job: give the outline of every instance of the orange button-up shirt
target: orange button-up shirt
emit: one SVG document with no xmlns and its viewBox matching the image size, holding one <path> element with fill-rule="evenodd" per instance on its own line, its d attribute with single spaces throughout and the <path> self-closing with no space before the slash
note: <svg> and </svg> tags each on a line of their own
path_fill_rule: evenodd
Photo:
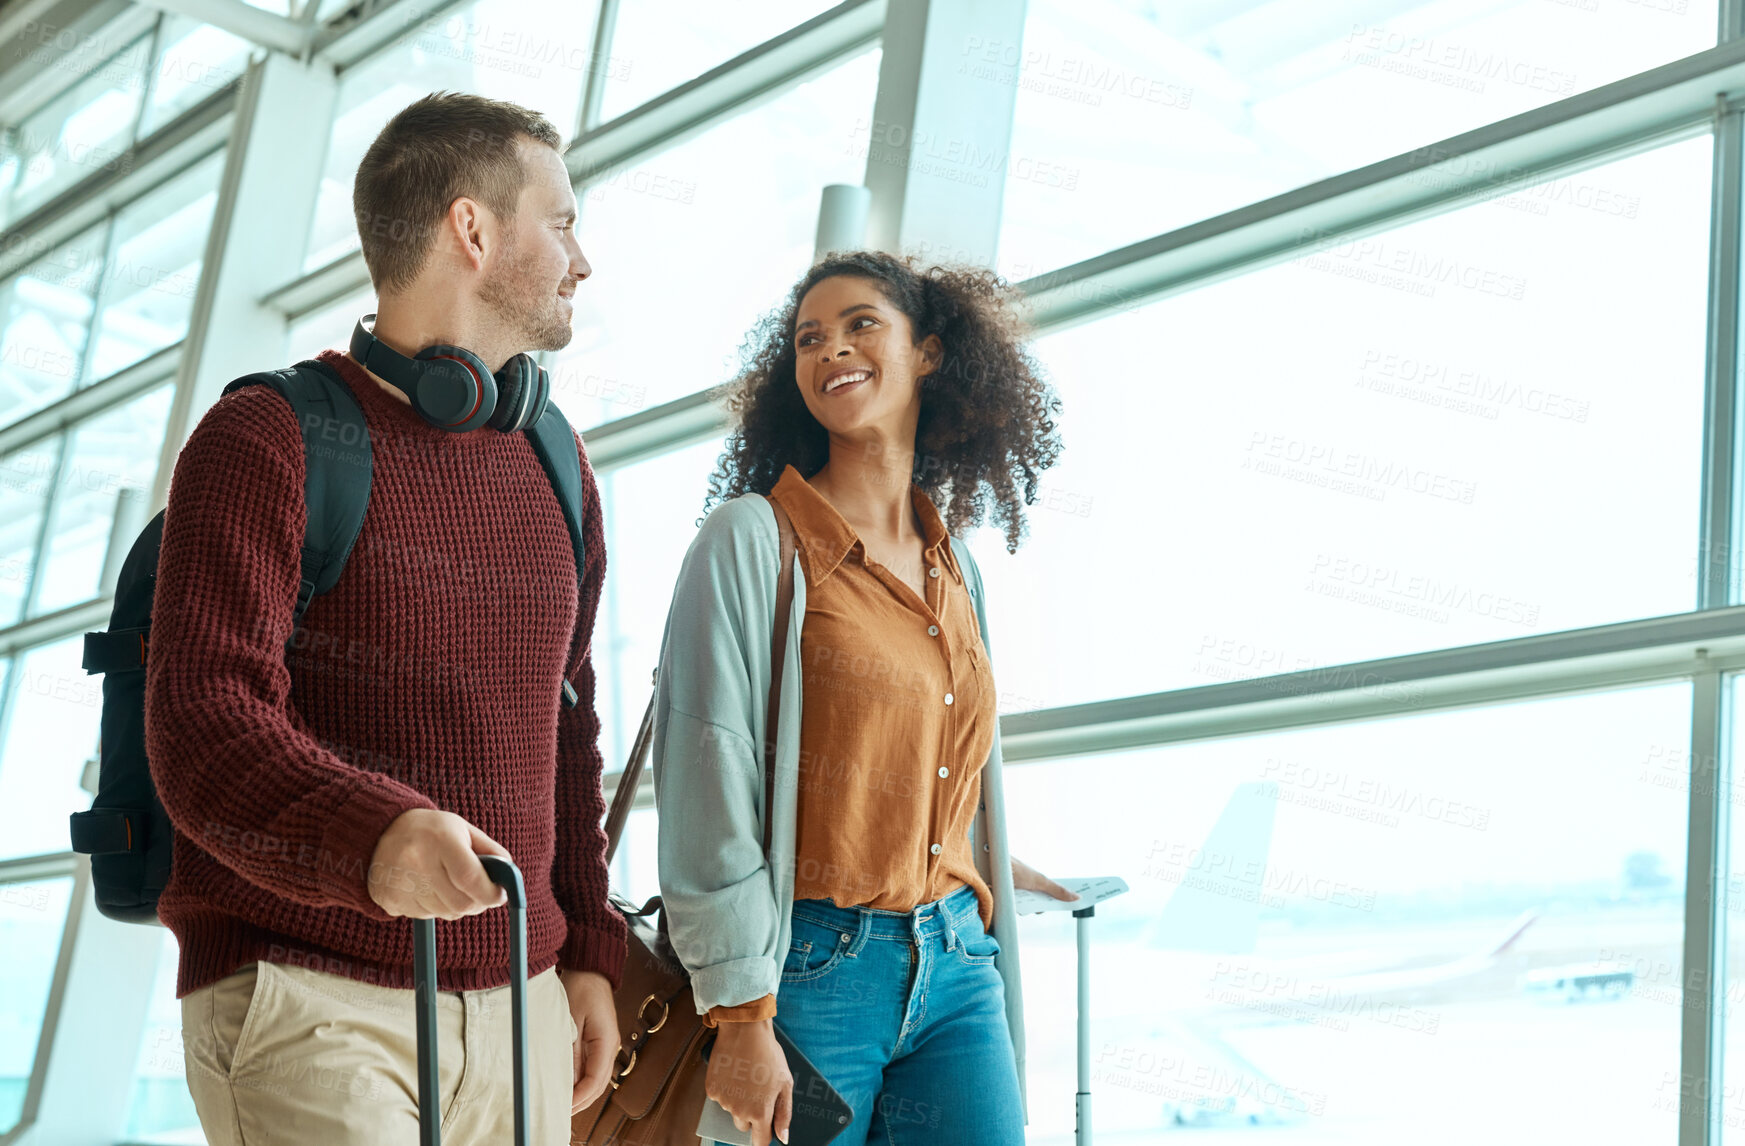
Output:
<svg viewBox="0 0 1745 1146">
<path fill-rule="evenodd" d="M 838 906 L 907 911 L 967 885 L 975 889 L 984 926 L 992 930 L 992 894 L 976 867 L 969 831 L 980 801 L 981 772 L 991 749 L 997 712 L 994 683 L 969 594 L 938 510 L 919 486 L 910 486 L 910 499 L 924 536 L 925 599 L 895 574 L 870 559 L 852 525 L 790 465 L 769 494 L 791 517 L 806 582 L 806 606 L 801 638 L 803 677 L 796 833 L 795 898 L 829 899 Z M 757 1020 L 775 1015 L 773 995 L 750 1003 L 710 1010 L 714 1020 Z"/>
</svg>

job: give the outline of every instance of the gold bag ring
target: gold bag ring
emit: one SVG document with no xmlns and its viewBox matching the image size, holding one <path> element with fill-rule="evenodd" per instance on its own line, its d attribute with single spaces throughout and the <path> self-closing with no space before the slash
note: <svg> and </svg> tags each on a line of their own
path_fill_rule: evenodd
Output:
<svg viewBox="0 0 1745 1146">
<path fill-rule="evenodd" d="M 667 1020 L 670 1009 L 668 1003 L 660 1002 L 660 1012 L 658 1020 L 649 1025 L 646 1033 L 651 1034 L 657 1032 Z M 647 1023 L 646 1010 L 650 1002 L 658 1002 L 657 996 L 652 993 L 645 998 L 638 1011 L 638 1018 Z"/>
</svg>

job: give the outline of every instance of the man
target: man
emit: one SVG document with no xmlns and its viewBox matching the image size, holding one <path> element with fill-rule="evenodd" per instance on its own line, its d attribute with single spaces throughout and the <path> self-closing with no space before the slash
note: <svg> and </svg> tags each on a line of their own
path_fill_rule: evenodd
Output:
<svg viewBox="0 0 1745 1146">
<path fill-rule="evenodd" d="M 580 441 L 586 569 L 577 570 L 563 514 L 526 435 L 487 427 L 455 434 L 424 421 L 401 391 L 336 349 L 321 353 L 357 396 L 372 438 L 374 475 L 364 525 L 337 585 L 311 603 L 288 649 L 305 521 L 304 444 L 291 407 L 265 385 L 224 395 L 194 429 L 174 468 L 160 553 L 146 696 L 147 757 L 175 833 L 172 872 L 158 911 L 181 945 L 178 982 L 189 1085 L 209 1143 L 385 1143 L 417 1140 L 411 918 L 452 920 L 438 927 L 440 1103 L 447 1140 L 505 1142 L 512 1122 L 507 922 L 477 854 L 509 855 L 527 880 L 532 1140 L 567 1144 L 570 1116 L 603 1093 L 619 1045 L 612 998 L 627 950 L 623 918 L 607 904 L 601 771 L 589 644 L 605 563 L 599 494 Z M 572 232 L 577 207 L 554 128 L 536 112 L 470 95 L 438 92 L 403 109 L 374 140 L 355 177 L 353 210 L 378 301 L 375 337 L 407 358 L 438 342 L 468 349 L 495 372 L 515 353 L 567 345 L 574 288 L 592 272 Z M 580 693 L 573 708 L 559 701 L 566 680 Z"/>
</svg>

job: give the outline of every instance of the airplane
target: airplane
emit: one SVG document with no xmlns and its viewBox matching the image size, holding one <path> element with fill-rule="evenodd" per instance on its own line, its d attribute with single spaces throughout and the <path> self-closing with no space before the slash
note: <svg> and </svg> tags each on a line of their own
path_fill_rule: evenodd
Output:
<svg viewBox="0 0 1745 1146">
<path fill-rule="evenodd" d="M 1176 864 L 1174 888 L 1157 918 L 1128 944 L 1092 963 L 1093 979 L 1114 960 L 1122 982 L 1143 985 L 1144 1002 L 1130 1021 L 1100 1022 L 1091 1050 L 1094 1089 L 1124 1088 L 1161 1097 L 1161 1123 L 1172 1128 L 1291 1124 L 1318 1113 L 1326 1097 L 1274 1077 L 1234 1044 L 1244 1028 L 1294 1023 L 1343 1030 L 1362 1022 L 1433 1034 L 1442 1015 L 1428 1003 L 1480 993 L 1512 993 L 1516 988 L 1522 936 L 1540 916 L 1538 909 L 1523 910 L 1461 955 L 1445 959 L 1408 948 L 1347 947 L 1313 955 L 1281 959 L 1254 955 L 1265 892 L 1255 875 L 1266 870 L 1279 792 L 1275 781 L 1239 784 L 1190 864 Z M 1024 949 L 1026 982 L 1071 980 L 1070 951 Z"/>
</svg>

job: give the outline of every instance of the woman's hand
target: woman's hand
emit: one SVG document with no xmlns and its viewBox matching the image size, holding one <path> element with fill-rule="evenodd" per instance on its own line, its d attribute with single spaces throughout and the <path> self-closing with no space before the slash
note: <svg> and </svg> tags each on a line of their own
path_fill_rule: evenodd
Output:
<svg viewBox="0 0 1745 1146">
<path fill-rule="evenodd" d="M 1014 888 L 1020 890 L 1031 890 L 1045 893 L 1059 900 L 1070 902 L 1080 898 L 1078 894 L 1069 890 L 1013 856 L 1012 865 Z"/>
<path fill-rule="evenodd" d="M 756 1021 L 726 1021 L 719 1024 L 717 1036 L 709 1058 L 705 1082 L 706 1093 L 733 1116 L 737 1128 L 751 1131 L 754 1146 L 768 1146 L 772 1136 L 786 1144 L 791 1116 L 793 1080 L 783 1052 L 774 1035 L 772 1019 Z"/>
</svg>

